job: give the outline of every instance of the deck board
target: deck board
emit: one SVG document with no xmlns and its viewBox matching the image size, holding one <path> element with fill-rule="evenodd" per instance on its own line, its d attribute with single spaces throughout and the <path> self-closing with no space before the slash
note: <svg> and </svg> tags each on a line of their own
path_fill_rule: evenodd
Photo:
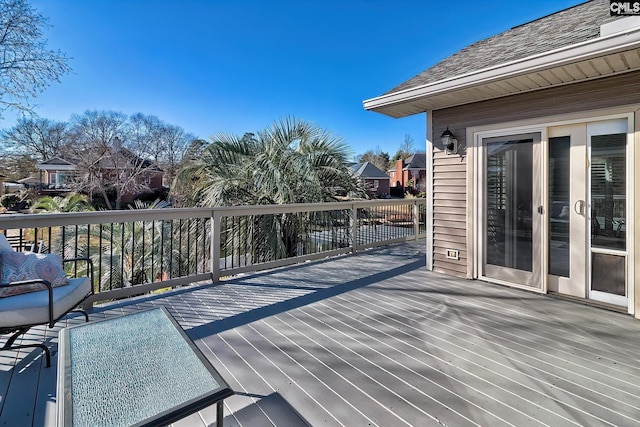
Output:
<svg viewBox="0 0 640 427">
<path fill-rule="evenodd" d="M 562 299 L 476 281 L 461 280 L 426 271 L 423 240 L 233 278 L 216 285 L 198 285 L 95 307 L 90 319 L 99 320 L 164 305 L 238 394 L 225 401 L 225 425 L 233 427 L 264 426 L 542 426 L 640 426 L 640 322 L 626 315 Z M 55 385 L 56 367 L 45 369 L 39 351 L 0 352 L 0 425 L 55 426 Z M 57 334 L 61 327 L 83 322 L 82 317 L 75 317 L 51 330 L 36 327 L 24 340 L 45 340 L 52 350 L 54 366 L 57 362 Z M 177 427 L 215 426 L 215 405 L 173 424 Z"/>
</svg>

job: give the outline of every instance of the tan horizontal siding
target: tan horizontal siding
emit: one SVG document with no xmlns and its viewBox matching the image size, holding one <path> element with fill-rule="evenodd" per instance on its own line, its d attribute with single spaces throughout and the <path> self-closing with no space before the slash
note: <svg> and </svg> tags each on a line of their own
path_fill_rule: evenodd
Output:
<svg viewBox="0 0 640 427">
<path fill-rule="evenodd" d="M 460 212 L 459 208 L 451 207 L 440 206 L 437 211 L 439 216 L 440 215 L 450 214 L 453 215 L 461 215 Z"/>
<path fill-rule="evenodd" d="M 434 214 L 434 221 L 441 221 L 446 224 L 446 223 L 453 222 L 464 224 L 466 228 L 466 215 L 458 213 L 459 212 L 453 213 L 444 213 L 438 212 Z"/>
<path fill-rule="evenodd" d="M 446 173 L 459 173 L 463 176 L 466 172 L 466 163 L 461 163 L 459 161 L 452 163 L 448 163 L 436 164 L 433 169 L 435 173 L 441 172 Z"/>
<path fill-rule="evenodd" d="M 454 249 L 466 252 L 467 249 L 466 244 L 466 240 L 462 242 L 455 242 L 450 238 L 446 240 L 434 239 L 434 252 L 440 249 L 444 250 L 449 249 Z"/>
<path fill-rule="evenodd" d="M 437 242 L 453 242 L 462 243 L 466 244 L 466 236 L 446 235 L 435 235 L 434 237 L 434 241 Z"/>
<path fill-rule="evenodd" d="M 448 220 L 440 220 L 438 225 L 433 227 L 435 231 L 450 230 L 450 229 L 461 230 L 465 232 L 463 233 L 458 232 L 456 235 L 466 235 L 466 231 L 467 227 L 466 224 L 466 220 L 462 221 Z"/>
<path fill-rule="evenodd" d="M 436 143 L 433 156 L 433 198 L 434 204 L 433 267 L 435 271 L 459 277 L 466 277 L 467 251 L 466 243 L 467 227 L 466 208 L 467 210 L 466 191 L 467 180 L 466 173 L 466 157 L 446 154 Z M 460 259 L 454 260 L 446 258 L 446 249 L 455 249 L 460 251 Z M 436 131 L 435 135 L 440 135 L 443 131 Z"/>
<path fill-rule="evenodd" d="M 452 205 L 460 208 L 464 211 L 466 207 L 466 196 L 462 193 L 462 197 L 458 192 L 451 191 L 445 187 L 438 186 L 437 190 L 434 188 L 433 194 L 434 202 L 444 202 L 448 201 L 452 202 L 456 202 L 456 204 Z M 445 193 L 458 193 L 452 197 Z M 450 188 L 455 188 L 454 186 Z"/>
<path fill-rule="evenodd" d="M 444 186 L 440 185 L 433 188 L 434 195 L 438 194 L 438 197 L 442 198 L 459 199 L 460 195 L 463 195 L 465 198 L 467 193 L 467 188 L 457 185 L 458 186 L 449 185 L 451 186 Z"/>
<path fill-rule="evenodd" d="M 435 207 L 451 207 L 462 208 L 463 212 L 466 207 L 466 201 L 453 200 L 443 199 L 438 199 L 435 194 L 434 196 L 434 213 L 435 211 Z"/>
<path fill-rule="evenodd" d="M 442 251 L 440 252 L 434 252 L 434 260 L 437 260 L 443 263 L 449 263 L 455 265 L 459 265 L 458 262 L 459 260 L 463 261 L 466 263 L 466 252 L 459 251 L 459 258 L 461 259 L 457 260 L 451 259 L 446 257 L 446 251 Z M 456 271 L 465 271 L 467 270 L 461 269 L 456 269 Z"/>
<path fill-rule="evenodd" d="M 440 168 L 436 170 L 434 168 L 434 179 L 459 179 L 466 178 L 466 172 L 464 171 L 453 170 L 449 171 L 450 170 L 443 170 L 446 168 Z"/>
<path fill-rule="evenodd" d="M 455 249 L 457 248 L 434 248 L 434 257 L 441 260 L 454 261 L 456 261 L 446 257 L 448 249 Z M 466 260 L 467 258 L 467 252 L 462 250 L 458 250 L 458 254 L 460 259 L 462 259 Z"/>
<path fill-rule="evenodd" d="M 436 168 L 440 166 L 454 166 L 458 165 L 463 164 L 459 156 L 445 155 L 434 157 L 434 167 Z"/>
<path fill-rule="evenodd" d="M 434 234 L 438 234 L 439 233 L 443 234 L 443 236 L 452 235 L 462 237 L 466 237 L 466 229 L 462 228 L 458 228 L 449 226 L 445 227 L 439 226 L 434 226 Z"/>
<path fill-rule="evenodd" d="M 433 112 L 433 134 L 439 137 L 448 125 L 461 145 L 466 145 L 466 127 L 475 126 L 563 114 L 640 103 L 640 72 L 636 71 L 611 77 L 509 96 L 487 101 L 439 110 Z M 439 145 L 438 151 L 443 151 L 439 138 L 435 137 L 434 145 Z"/>
<path fill-rule="evenodd" d="M 527 119 L 640 103 L 640 72 L 633 72 L 617 76 L 525 93 L 472 104 L 434 111 L 432 116 L 433 130 L 433 161 L 434 257 L 433 261 L 434 270 L 460 277 L 466 277 L 467 267 L 467 259 L 453 260 L 442 259 L 438 248 L 464 249 L 459 245 L 466 245 L 466 231 L 461 228 L 461 218 L 467 216 L 467 150 L 466 131 L 469 127 Z M 447 155 L 444 151 L 439 136 L 448 127 L 458 140 L 459 148 L 457 155 Z M 509 83 L 516 85 L 521 82 L 513 81 Z"/>
<path fill-rule="evenodd" d="M 434 182 L 434 186 L 457 186 L 466 187 L 466 177 L 464 178 L 456 178 L 444 180 L 439 180 L 436 182 Z"/>
</svg>

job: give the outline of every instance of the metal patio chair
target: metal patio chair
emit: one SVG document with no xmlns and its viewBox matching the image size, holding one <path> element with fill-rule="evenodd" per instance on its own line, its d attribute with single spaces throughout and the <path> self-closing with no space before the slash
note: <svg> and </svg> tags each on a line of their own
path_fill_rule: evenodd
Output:
<svg viewBox="0 0 640 427">
<path fill-rule="evenodd" d="M 87 262 L 87 276 L 81 277 L 69 278 L 67 285 L 55 287 L 48 281 L 40 278 L 1 284 L 1 286 L 16 287 L 37 284 L 43 285 L 42 289 L 31 292 L 8 296 L 0 297 L 0 335 L 10 335 L 0 350 L 15 350 L 25 348 L 39 348 L 45 353 L 47 368 L 51 365 L 50 351 L 43 343 L 27 344 L 16 344 L 16 340 L 34 326 L 47 324 L 51 328 L 63 317 L 72 311 L 77 310 L 84 314 L 86 321 L 90 320 L 86 311 L 76 308 L 87 298 L 93 294 L 93 265 L 91 259 L 87 258 L 64 259 L 62 263 L 81 262 Z M 0 233 L 0 248 L 6 241 L 4 235 Z"/>
</svg>

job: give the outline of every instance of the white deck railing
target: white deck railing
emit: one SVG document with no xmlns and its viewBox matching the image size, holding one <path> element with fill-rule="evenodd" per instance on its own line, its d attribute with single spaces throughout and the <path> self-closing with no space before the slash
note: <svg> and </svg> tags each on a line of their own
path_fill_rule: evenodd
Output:
<svg viewBox="0 0 640 427">
<path fill-rule="evenodd" d="M 213 208 L 156 209 L 73 213 L 0 215 L 0 229 L 18 250 L 32 249 L 59 254 L 64 258 L 91 257 L 94 263 L 96 293 L 88 302 L 116 299 L 150 292 L 162 288 L 179 286 L 203 280 L 219 281 L 221 277 L 298 263 L 425 236 L 425 199 L 405 199 L 309 204 L 245 206 Z"/>
</svg>

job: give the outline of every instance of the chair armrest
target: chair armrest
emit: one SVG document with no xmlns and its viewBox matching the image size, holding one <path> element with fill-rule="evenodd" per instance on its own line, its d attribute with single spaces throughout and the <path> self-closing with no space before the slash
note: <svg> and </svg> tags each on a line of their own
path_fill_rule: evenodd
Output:
<svg viewBox="0 0 640 427">
<path fill-rule="evenodd" d="M 49 327 L 52 328 L 54 324 L 53 293 L 53 288 L 52 284 L 48 281 L 43 279 L 31 279 L 27 280 L 12 282 L 5 285 L 8 286 L 18 286 L 38 283 L 43 284 L 47 288 L 48 296 Z"/>
<path fill-rule="evenodd" d="M 87 262 L 87 264 L 88 276 L 91 282 L 91 294 L 95 293 L 94 292 L 94 286 L 93 288 L 94 280 L 94 269 L 92 259 L 91 259 L 87 257 L 77 257 L 75 258 L 63 259 L 63 264 L 72 262 L 76 263 L 79 261 L 83 261 Z"/>
</svg>

